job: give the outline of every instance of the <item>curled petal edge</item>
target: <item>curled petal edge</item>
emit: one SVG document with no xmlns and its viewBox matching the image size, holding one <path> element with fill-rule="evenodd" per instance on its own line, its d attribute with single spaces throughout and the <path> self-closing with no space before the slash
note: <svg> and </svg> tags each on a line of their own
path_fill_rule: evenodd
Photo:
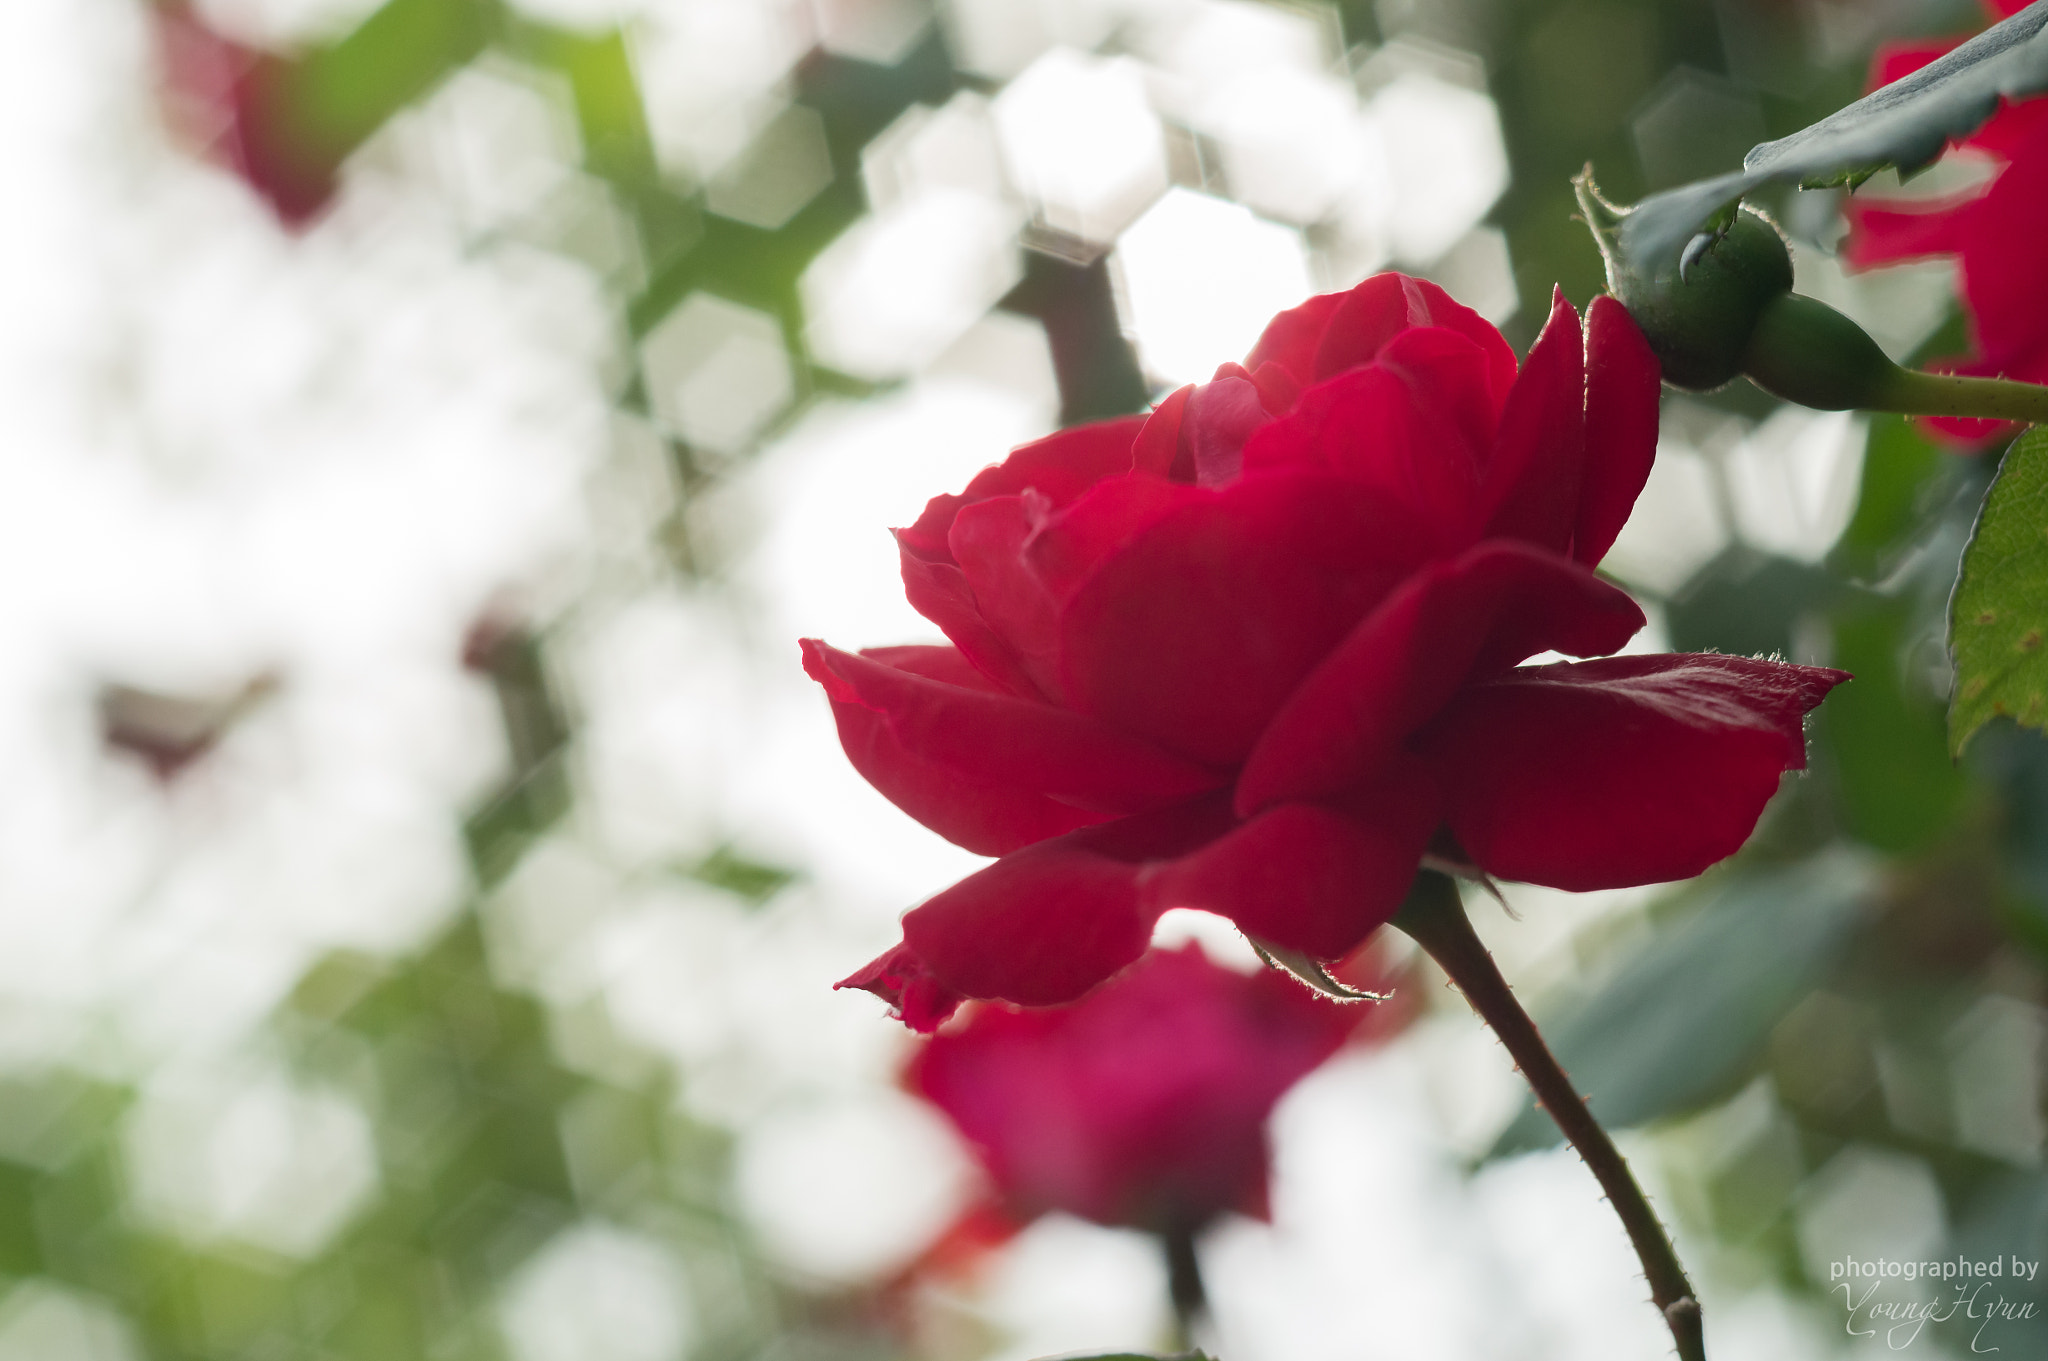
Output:
<svg viewBox="0 0 2048 1361">
<path fill-rule="evenodd" d="M 918 1034 L 933 1034 L 967 999 L 938 980 L 907 945 L 899 943 L 853 974 L 834 984 L 834 990 L 855 989 L 870 992 L 890 1006 L 893 1015 Z"/>
</svg>

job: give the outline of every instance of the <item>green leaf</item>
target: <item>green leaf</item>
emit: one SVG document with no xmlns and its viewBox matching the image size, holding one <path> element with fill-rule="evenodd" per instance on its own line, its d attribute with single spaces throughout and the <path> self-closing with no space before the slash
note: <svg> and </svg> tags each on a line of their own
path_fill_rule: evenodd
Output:
<svg viewBox="0 0 2048 1361">
<path fill-rule="evenodd" d="M 1832 966 L 1848 943 L 1874 878 L 1873 860 L 1865 854 L 1837 848 L 1786 868 L 1732 875 L 1720 881 L 1690 917 L 1651 943 L 1575 1013 L 1541 1026 L 1554 1052 L 1602 1124 L 1620 1129 L 1700 1109 L 1740 1087 L 1778 1022 Z M 1560 1136 L 1550 1117 L 1530 1101 L 1485 1156 L 1490 1160 L 1556 1145 Z"/>
<path fill-rule="evenodd" d="M 1949 643 L 1956 670 L 1949 717 L 1950 751 L 1958 757 L 1972 736 L 1995 716 L 2013 717 L 2022 727 L 2041 728 L 2048 722 L 2048 653 L 2042 646 L 2048 635 L 2048 426 L 2030 430 L 2011 446 L 1987 495 L 1965 554 L 1950 609 Z"/>
<path fill-rule="evenodd" d="M 1743 169 L 1656 194 L 1642 201 L 1620 226 L 1620 242 L 1636 267 L 1650 269 L 1676 259 L 1702 227 L 1726 223 L 1736 201 L 1770 184 L 1796 184 L 1806 187 L 1856 183 L 1889 166 L 1908 174 L 1938 158 L 1948 141 L 1969 135 L 1996 111 L 2001 97 L 2015 101 L 2048 91 L 2048 0 L 2038 2 L 1980 34 L 1929 65 L 1787 137 L 1755 146 L 1744 158 Z"/>
</svg>

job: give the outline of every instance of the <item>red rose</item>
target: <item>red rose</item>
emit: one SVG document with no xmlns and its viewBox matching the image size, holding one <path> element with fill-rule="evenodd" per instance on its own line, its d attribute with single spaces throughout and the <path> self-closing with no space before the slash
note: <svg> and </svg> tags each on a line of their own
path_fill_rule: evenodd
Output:
<svg viewBox="0 0 2048 1361">
<path fill-rule="evenodd" d="M 977 1008 L 960 1029 L 935 1038 L 917 1054 L 906 1076 L 907 1085 L 942 1109 L 977 1152 L 1010 1219 L 1021 1224 L 1046 1211 L 1063 1211 L 1104 1225 L 1189 1233 L 1224 1211 L 1265 1214 L 1268 1163 L 1265 1121 L 1280 1096 L 1337 1050 L 1362 1012 L 1321 1000 L 1276 972 L 1246 977 L 1211 963 L 1191 944 L 1178 951 L 1156 951 L 1073 1007 L 1019 1011 L 998 1007 Z"/>
<path fill-rule="evenodd" d="M 1970 319 L 1972 352 L 1930 366 L 1955 373 L 2048 383 L 2048 251 L 2042 248 L 2042 224 L 2048 221 L 2048 99 L 2006 106 L 1960 145 L 1976 148 L 2002 163 L 1988 186 L 1934 204 L 1912 208 L 1887 208 L 1852 199 L 1847 208 L 1851 231 L 1843 252 L 1850 265 L 1864 267 L 1937 256 L 1957 256 L 1963 300 Z M 1880 49 L 1872 64 L 1871 88 L 1889 84 L 1934 61 L 1964 40 L 1889 45 Z M 2011 424 L 1991 420 L 1926 417 L 1927 426 L 1960 442 L 1977 446 L 2011 432 Z M 1985 0 L 1993 20 L 2016 14 L 2028 0 Z"/>
<path fill-rule="evenodd" d="M 1654 456 L 1659 378 L 1642 337 L 1617 302 L 1596 300 L 1586 330 L 1561 296 L 1521 371 L 1497 331 L 1433 285 L 1390 273 L 1280 315 L 1242 367 L 1172 396 L 1150 416 L 1075 428 L 1021 448 L 898 533 L 908 596 L 954 645 L 879 649 L 855 656 L 806 639 L 806 669 L 827 689 L 848 758 L 885 796 L 955 843 L 1001 859 L 907 914 L 903 943 L 845 983 L 885 996 L 914 1028 L 930 1030 L 965 996 L 1041 1005 L 1068 1002 L 1142 955 L 1158 915 L 1179 906 L 1225 915 L 1254 939 L 1323 960 L 1341 958 L 1393 914 L 1430 845 L 1503 877 L 1580 890 L 1689 877 L 1738 848 L 1786 771 L 1804 766 L 1801 718 L 1844 673 L 1717 655 L 1642 656 L 1516 669 L 1545 649 L 1585 658 L 1615 651 L 1644 623 L 1633 599 L 1592 572 L 1626 517 Z"/>
</svg>

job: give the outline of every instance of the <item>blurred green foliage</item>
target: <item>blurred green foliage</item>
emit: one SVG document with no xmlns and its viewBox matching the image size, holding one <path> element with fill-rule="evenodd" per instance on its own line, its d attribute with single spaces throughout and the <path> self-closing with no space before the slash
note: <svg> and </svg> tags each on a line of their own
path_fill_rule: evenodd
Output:
<svg viewBox="0 0 2048 1361">
<path fill-rule="evenodd" d="M 1973 1077 L 1956 1066 L 1967 1020 L 1988 1001 L 2048 1001 L 2048 742 L 1995 724 L 1955 763 L 1945 741 L 1941 619 L 1962 544 L 1994 462 L 1938 450 L 1905 420 L 1871 420 L 1855 518 L 1820 566 L 1733 547 L 1664 604 L 1673 646 L 1820 659 L 1856 672 L 1813 725 L 1812 774 L 1792 782 L 1743 859 L 1655 906 L 1647 944 L 1629 932 L 1590 952 L 1599 990 L 1537 1007 L 1600 1116 L 1659 1131 L 1698 1232 L 1722 1246 L 1730 1269 L 1822 1297 L 1796 1241 L 1801 1187 L 1844 1148 L 1882 1148 L 1929 1168 L 1947 1206 L 1951 1251 L 2048 1257 L 2048 1175 L 1958 1116 L 1985 1081 L 2024 1084 L 2038 1106 L 2041 1062 Z M 355 1094 L 374 1112 L 383 1185 L 376 1205 L 305 1263 L 193 1246 L 138 1224 L 127 1209 L 116 1136 L 135 1093 L 73 1073 L 0 1085 L 0 1273 L 49 1276 L 105 1295 L 137 1322 L 150 1358 L 482 1358 L 503 1354 L 489 1311 L 509 1274 L 552 1232 L 586 1214 L 624 1221 L 673 1247 L 697 1281 L 706 1359 L 896 1356 L 906 1347 L 875 1298 L 810 1295 L 768 1271 L 731 1214 L 729 1137 L 679 1114 L 668 1076 L 602 1080 L 564 1065 L 541 1004 L 494 981 L 473 909 L 423 955 L 394 965 L 338 955 L 303 981 L 273 1027 L 295 1070 Z M 1827 39 L 1816 6 L 1729 0 L 1343 0 L 1334 9 L 1348 43 L 1449 43 L 1484 59 L 1514 174 L 1491 219 L 1505 232 L 1523 304 L 1509 337 L 1532 340 L 1555 282 L 1582 305 L 1601 288 L 1601 264 L 1575 214 L 1569 177 L 1590 161 L 1619 200 L 1733 165 L 1747 142 L 1800 128 L 1857 97 L 1877 37 L 1968 28 L 1978 15 L 1961 0 L 1893 12 L 1896 25 Z M 332 166 L 449 73 L 487 52 L 559 76 L 569 88 L 585 168 L 628 210 L 645 266 L 618 301 L 631 333 L 644 334 L 698 287 L 772 313 L 802 359 L 798 274 L 863 211 L 858 154 L 900 112 L 988 82 L 954 69 L 936 25 L 892 68 L 814 52 L 795 71 L 797 102 L 821 116 L 834 179 L 776 230 L 707 214 L 698 191 L 661 175 L 625 34 L 556 29 L 489 0 L 392 0 L 343 40 L 290 58 L 279 96 L 303 149 Z M 573 727 L 549 681 L 546 638 L 510 627 L 478 636 L 467 662 L 495 691 L 513 762 L 509 780 L 468 817 L 468 845 L 481 894 L 570 810 Z M 1045 323 L 1067 422 L 1136 409 L 1150 394 L 1116 318 L 1108 268 L 1034 253 L 1004 307 Z M 729 847 L 678 871 L 761 904 L 796 876 Z M 1771 401 L 1742 383 L 1701 400 L 1727 415 L 1759 419 Z M 1496 1156 L 1544 1144 L 1550 1134 L 1532 1111 L 1502 1134 Z M 799 364 L 798 393 L 866 390 L 846 377 Z M 669 442 L 686 494 L 714 476 L 693 449 Z M 2048 1335 L 2002 1334 L 2009 1355 L 2048 1354 Z M 1794 231 L 1825 235 L 1828 217 L 1781 205 Z M 645 393 L 629 383 L 621 400 L 645 412 Z"/>
<path fill-rule="evenodd" d="M 369 138 L 400 108 L 428 93 L 444 75 L 481 53 L 489 33 L 489 13 L 482 0 L 391 0 L 335 45 L 312 50 L 294 64 L 289 76 L 275 82 L 276 116 L 284 124 L 286 139 L 310 158 L 335 164 Z"/>
<path fill-rule="evenodd" d="M 1844 956 L 1873 884 L 1869 859 L 1844 849 L 1779 866 L 1746 868 L 1713 876 L 1677 923 L 1627 959 L 1602 989 L 1572 1014 L 1539 1020 L 1549 1044 L 1598 1118 L 1617 1127 L 1632 1127 L 1728 1098 L 1750 1079 L 1775 1027 Z M 1531 1102 L 1497 1139 L 1488 1159 L 1556 1145 L 1562 1139 L 1549 1117 Z"/>
</svg>

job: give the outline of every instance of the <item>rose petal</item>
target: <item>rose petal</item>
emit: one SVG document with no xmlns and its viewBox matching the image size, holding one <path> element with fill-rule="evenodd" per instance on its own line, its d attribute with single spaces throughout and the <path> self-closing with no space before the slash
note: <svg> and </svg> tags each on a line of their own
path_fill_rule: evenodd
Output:
<svg viewBox="0 0 2048 1361">
<path fill-rule="evenodd" d="M 1434 537 L 1439 552 L 1460 550 L 1476 537 L 1482 518 L 1477 499 L 1485 452 L 1495 440 L 1494 409 L 1487 389 L 1489 359 L 1479 347 L 1458 332 L 1435 328 L 1400 332 L 1371 365 L 1349 371 L 1306 391 L 1290 415 L 1257 428 L 1243 448 L 1246 470 L 1325 468 L 1363 484 L 1349 494 L 1383 504 L 1416 521 Z"/>
<path fill-rule="evenodd" d="M 1589 566 L 1598 565 L 1625 523 L 1652 469 L 1657 442 L 1661 390 L 1659 365 L 1639 327 L 1618 300 L 1602 294 L 1588 308 L 1586 335 L 1585 459 L 1572 544 L 1572 557 Z"/>
<path fill-rule="evenodd" d="M 2048 213 L 2048 101 L 2007 102 L 1961 144 L 1972 152 L 2004 163 L 1991 183 L 1942 200 L 1898 208 L 1851 199 L 1845 205 L 1852 229 L 1842 253 L 1855 268 L 1946 254 L 1958 257 L 1959 280 L 1971 331 L 1972 353 L 1933 362 L 1934 371 L 2048 382 L 2048 326 L 2043 323 L 2040 301 L 2048 287 L 2048 267 L 2031 226 Z M 1955 47 L 1960 39 L 1881 47 L 1872 69 L 1871 86 L 1886 84 L 1927 65 Z M 1948 443 L 1975 448 L 2008 435 L 2014 427 L 2007 422 L 1924 416 L 1916 422 Z M 1987 0 L 1986 13 L 1995 21 L 2025 7 L 2017 0 Z"/>
<path fill-rule="evenodd" d="M 1469 339 L 1484 354 L 1490 414 L 1498 416 L 1517 374 L 1514 353 L 1494 326 L 1434 283 L 1393 272 L 1371 277 L 1350 291 L 1332 316 L 1316 352 L 1312 380 L 1319 381 L 1380 358 L 1382 351 L 1407 329 L 1446 328 Z"/>
<path fill-rule="evenodd" d="M 1844 246 L 1845 263 L 1857 269 L 1954 253 L 1961 248 L 1959 227 L 1954 214 L 1955 203 L 1906 210 L 1886 209 L 1865 201 L 1852 199 L 1844 206 L 1851 225 L 1851 234 Z"/>
<path fill-rule="evenodd" d="M 1129 418 L 1073 428 L 1018 449 L 1002 464 L 979 473 L 963 495 L 934 497 L 916 525 L 896 531 L 907 598 L 916 610 L 939 627 L 984 676 L 1015 695 L 1049 700 L 1057 695 L 1044 570 L 1056 548 L 1065 549 L 1064 567 L 1070 577 L 1092 568 L 1094 559 L 1141 530 L 1175 488 L 1162 479 L 1129 470 L 1146 418 Z M 1042 527 L 1048 510 L 1107 495 L 1123 510 L 1115 531 L 1078 550 L 1068 542 L 1042 546 L 1037 565 L 1024 561 L 1021 552 Z M 1055 599 L 1063 600 L 1072 584 L 1056 588 Z M 1101 525 L 1106 517 L 1096 513 L 1088 523 Z M 953 539 L 964 518 L 961 542 Z M 1155 438 L 1172 436 L 1170 426 Z"/>
<path fill-rule="evenodd" d="M 1331 319 L 1348 298 L 1347 292 L 1316 295 L 1296 307 L 1281 312 L 1271 320 L 1246 358 L 1245 367 L 1255 373 L 1268 364 L 1276 365 L 1291 374 L 1299 386 L 1305 387 L 1315 380 L 1315 354 Z"/>
<path fill-rule="evenodd" d="M 942 542 L 938 556 L 920 550 L 908 537 L 909 531 L 897 531 L 902 577 L 908 602 L 925 618 L 934 623 L 982 676 L 1011 693 L 1026 697 L 1045 697 L 1017 655 L 982 615 L 974 592 L 960 566 L 952 560 L 950 550 Z"/>
<path fill-rule="evenodd" d="M 1270 419 L 1257 386 L 1247 377 L 1222 376 L 1197 388 L 1190 399 L 1182 434 L 1192 456 L 1193 481 L 1202 486 L 1221 486 L 1235 480 L 1241 471 L 1243 446 L 1254 431 Z"/>
<path fill-rule="evenodd" d="M 1061 610 L 1092 575 L 1158 524 L 1186 508 L 1202 503 L 1211 493 L 1189 485 L 1138 474 L 1101 483 L 1064 510 L 1041 517 L 1022 551 L 1019 567 L 1033 576 Z"/>
<path fill-rule="evenodd" d="M 834 990 L 852 988 L 868 991 L 889 1004 L 897 1018 L 916 1033 L 931 1034 L 966 1000 L 933 977 L 920 958 L 901 942 L 852 975 L 834 984 Z"/>
<path fill-rule="evenodd" d="M 2048 380 L 2048 331 L 2038 300 L 2048 294 L 2048 260 L 2038 248 L 2034 233 L 2013 224 L 2038 221 L 2048 208 L 2048 120 L 2033 122 L 2034 140 L 1985 189 L 1902 212 L 1852 203 L 1848 258 L 1858 266 L 1937 255 L 1957 255 L 1962 293 L 1971 322 L 1973 353 L 1936 362 L 1928 367 L 1941 371 L 2033 381 Z M 2008 423 L 1972 419 L 1930 418 L 1921 423 L 1954 442 L 1978 446 L 2010 431 Z M 1985 129 L 1989 132 L 2012 127 L 2016 116 L 2040 117 L 2032 103 L 2000 112 Z"/>
<path fill-rule="evenodd" d="M 1184 387 L 1169 395 L 1147 419 L 1134 446 L 1134 469 L 1182 483 L 1216 486 L 1233 481 L 1239 474 L 1244 443 L 1254 430 L 1291 406 L 1298 391 L 1287 374 L 1269 365 L 1264 385 L 1238 366 L 1225 363 L 1209 383 Z"/>
<path fill-rule="evenodd" d="M 1581 493 L 1585 440 L 1585 402 L 1584 343 L 1578 315 L 1558 288 L 1550 314 L 1507 398 L 1484 475 L 1487 501 L 1491 508 L 1486 530 L 1489 537 L 1522 539 L 1561 554 L 1569 548 Z"/>
<path fill-rule="evenodd" d="M 1261 402 L 1269 415 L 1278 416 L 1284 414 L 1292 409 L 1306 385 L 1288 369 L 1276 363 L 1266 362 L 1251 372 L 1251 379 L 1259 392 Z"/>
<path fill-rule="evenodd" d="M 1127 473 L 1131 468 L 1131 448 L 1146 419 L 1142 416 L 1130 416 L 1069 427 L 1015 449 L 1000 464 L 983 470 L 970 482 L 962 495 L 971 499 L 1020 494 L 1027 489 L 1035 490 L 1056 505 L 1066 504 L 1103 479 Z"/>
<path fill-rule="evenodd" d="M 1181 501 L 1079 583 L 1061 618 L 1063 692 L 1074 707 L 1202 762 L 1222 766 L 1241 760 L 1272 713 L 1316 663 L 1426 551 L 1415 524 L 1388 505 L 1327 474 L 1250 475 L 1222 490 L 1182 489 Z M 1083 501 L 1068 512 L 1077 518 L 1091 503 Z"/>
<path fill-rule="evenodd" d="M 2039 224 L 2048 219 L 2048 139 L 2034 153 L 2015 160 L 2002 171 L 1982 198 L 1954 215 L 1964 232 L 1961 286 L 1972 316 L 1975 348 L 1983 363 L 2014 377 L 2024 376 L 2031 359 L 2048 351 L 2048 250 L 2043 250 Z"/>
<path fill-rule="evenodd" d="M 1355 794 L 1339 807 L 1290 802 L 1257 815 L 1217 841 L 1161 870 L 1154 886 L 1161 902 L 1227 916 L 1249 935 L 1324 960 L 1340 959 L 1390 918 L 1403 900 L 1424 849 L 1441 816 L 1440 791 L 1424 764 L 1409 758 L 1372 789 Z"/>
<path fill-rule="evenodd" d="M 1053 800 L 1043 793 L 925 757 L 907 748 L 894 732 L 885 714 L 853 698 L 831 697 L 833 715 L 842 747 L 855 770 L 886 798 L 923 825 L 953 843 L 978 854 L 998 855 L 1104 820 L 1107 816 Z"/>
<path fill-rule="evenodd" d="M 1463 691 L 1424 735 L 1420 747 L 1444 774 L 1450 828 L 1480 867 L 1501 876 L 1575 891 L 1644 884 L 1691 877 L 1742 846 L 1785 771 L 1804 768 L 1802 716 L 1848 673 L 1748 658 L 1680 654 L 1626 657 L 1521 669 Z"/>
<path fill-rule="evenodd" d="M 1434 565 L 1408 579 L 1342 641 L 1292 693 L 1252 750 L 1239 777 L 1234 803 L 1242 816 L 1280 802 L 1333 795 L 1372 778 L 1413 731 L 1429 720 L 1466 681 L 1548 649 L 1584 656 L 1613 651 L 1644 625 L 1644 615 L 1628 594 L 1567 559 L 1511 541 L 1488 541 L 1451 563 Z"/>
<path fill-rule="evenodd" d="M 903 920 L 904 942 L 946 988 L 963 995 L 1037 1006 L 1070 1002 L 1144 953 L 1162 906 L 1150 900 L 1143 887 L 1161 862 L 1174 860 L 1225 833 L 1232 824 L 1225 799 L 1210 798 L 1177 808 L 1077 831 L 1013 852 L 912 910 Z"/>
<path fill-rule="evenodd" d="M 1129 473 L 1133 466 L 1132 448 L 1147 418 L 1134 416 L 1070 427 L 1013 450 L 1001 463 L 987 468 L 975 476 L 960 495 L 934 497 L 916 523 L 898 535 L 907 535 L 926 552 L 937 553 L 945 543 L 954 517 L 962 507 L 994 497 L 1019 495 L 1034 489 L 1055 507 L 1067 504 L 1104 479 Z"/>
<path fill-rule="evenodd" d="M 1003 694 L 985 682 L 950 648 L 912 647 L 879 649 L 857 656 L 805 639 L 805 669 L 825 687 L 835 706 L 877 715 L 878 728 L 854 714 L 842 720 L 842 740 L 851 722 L 863 741 L 847 753 L 866 778 L 907 812 L 968 849 L 997 854 L 1042 838 L 1046 822 L 1065 819 L 1063 830 L 1101 820 L 1100 815 L 1133 813 L 1175 804 L 1220 784 L 1221 776 L 1072 711 Z M 954 834 L 964 821 L 982 844 L 974 845 Z"/>
<path fill-rule="evenodd" d="M 1058 694 L 1058 602 L 1025 560 L 1024 551 L 1043 516 L 1043 502 L 1031 495 L 996 497 L 964 506 L 953 521 L 948 537 L 949 549 L 971 591 L 978 615 L 999 638 L 1033 684 L 1030 694 L 1049 698 Z"/>
<path fill-rule="evenodd" d="M 1190 384 L 1177 389 L 1161 401 L 1145 420 L 1133 445 L 1133 470 L 1163 478 L 1170 477 L 1181 456 L 1181 428 L 1188 403 L 1196 388 Z"/>
<path fill-rule="evenodd" d="M 1497 414 L 1516 375 L 1515 354 L 1493 326 L 1433 283 L 1391 272 L 1371 277 L 1347 292 L 1320 295 L 1275 317 L 1245 360 L 1244 367 L 1256 376 L 1269 364 L 1287 372 L 1297 386 L 1303 388 L 1373 360 L 1394 337 L 1411 328 L 1443 327 L 1467 336 L 1487 357 L 1489 411 Z M 1269 380 L 1259 379 L 1263 391 Z"/>
</svg>

